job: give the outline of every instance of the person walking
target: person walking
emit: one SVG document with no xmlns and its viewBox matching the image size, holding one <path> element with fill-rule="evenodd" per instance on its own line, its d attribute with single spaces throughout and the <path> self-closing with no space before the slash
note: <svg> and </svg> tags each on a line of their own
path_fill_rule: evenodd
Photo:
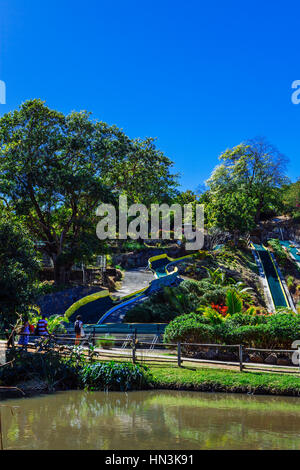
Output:
<svg viewBox="0 0 300 470">
<path fill-rule="evenodd" d="M 78 315 L 74 324 L 74 329 L 76 337 L 75 344 L 77 347 L 80 343 L 80 339 L 83 335 L 84 336 L 83 328 L 83 324 L 82 319 L 80 315 Z"/>
<path fill-rule="evenodd" d="M 27 315 L 24 319 L 24 322 L 21 328 L 19 341 L 18 344 L 24 347 L 27 347 L 29 340 L 30 330 L 30 326 L 29 321 Z"/>
</svg>

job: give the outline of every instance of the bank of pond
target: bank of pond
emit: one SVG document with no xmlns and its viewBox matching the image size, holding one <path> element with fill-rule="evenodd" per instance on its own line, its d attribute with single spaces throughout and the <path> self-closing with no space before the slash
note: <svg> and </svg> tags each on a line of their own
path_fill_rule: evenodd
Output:
<svg viewBox="0 0 300 470">
<path fill-rule="evenodd" d="M 252 371 L 243 372 L 227 369 L 209 367 L 198 364 L 190 366 L 180 367 L 156 363 L 146 366 L 142 364 L 132 364 L 128 362 L 106 361 L 91 361 L 79 348 L 72 348 L 69 356 L 63 356 L 57 351 L 49 349 L 41 354 L 15 349 L 8 350 L 6 355 L 7 365 L 0 367 L 0 387 L 18 387 L 10 393 L 30 395 L 39 392 L 51 392 L 65 390 L 116 391 L 126 392 L 136 390 L 163 389 L 242 393 L 293 396 L 300 397 L 300 374 L 294 373 L 275 373 Z"/>
</svg>

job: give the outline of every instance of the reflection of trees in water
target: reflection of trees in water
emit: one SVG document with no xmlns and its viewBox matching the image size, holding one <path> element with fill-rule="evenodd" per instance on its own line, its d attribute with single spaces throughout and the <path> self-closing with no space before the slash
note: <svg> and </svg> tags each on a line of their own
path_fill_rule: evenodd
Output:
<svg viewBox="0 0 300 470">
<path fill-rule="evenodd" d="M 225 398 L 221 395 L 205 394 L 192 394 L 188 396 L 180 395 L 174 396 L 171 392 L 159 397 L 151 397 L 149 402 L 160 402 L 163 408 L 165 416 L 165 421 L 173 437 L 182 443 L 186 440 L 190 446 L 193 442 L 193 448 L 210 449 L 221 448 L 225 449 L 234 448 L 280 448 L 299 449 L 300 411 L 297 399 L 288 399 L 276 397 L 255 397 L 231 395 Z M 273 404 L 275 410 L 271 409 Z"/>
<path fill-rule="evenodd" d="M 6 447 L 31 448 L 49 448 L 53 449 L 68 448 L 72 449 L 81 448 L 108 449 L 128 448 L 128 444 L 131 448 L 140 447 L 141 440 L 150 441 L 156 427 L 166 433 L 167 429 L 164 424 L 160 407 L 154 406 L 152 410 L 145 407 L 145 394 L 139 392 L 127 394 L 123 393 L 83 392 L 67 392 L 19 401 L 20 410 L 14 418 L 6 414 L 5 419 L 5 433 Z"/>
<path fill-rule="evenodd" d="M 300 413 L 297 408 L 298 404 L 294 399 L 274 399 L 270 397 L 257 397 L 164 391 L 117 393 L 72 391 L 28 399 L 10 401 L 6 403 L 20 406 L 19 411 L 12 417 L 8 412 L 4 412 L 4 448 L 77 449 L 159 449 L 236 448 L 299 448 L 297 434 L 300 428 Z"/>
</svg>

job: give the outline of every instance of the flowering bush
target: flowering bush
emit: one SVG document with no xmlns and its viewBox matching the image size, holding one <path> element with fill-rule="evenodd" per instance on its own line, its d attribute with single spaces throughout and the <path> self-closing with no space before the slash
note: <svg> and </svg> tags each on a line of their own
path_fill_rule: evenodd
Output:
<svg viewBox="0 0 300 470">
<path fill-rule="evenodd" d="M 223 304 L 211 304 L 212 309 L 213 309 L 223 316 L 224 317 L 228 316 L 227 315 L 228 310 L 228 306 L 227 306 Z"/>
</svg>

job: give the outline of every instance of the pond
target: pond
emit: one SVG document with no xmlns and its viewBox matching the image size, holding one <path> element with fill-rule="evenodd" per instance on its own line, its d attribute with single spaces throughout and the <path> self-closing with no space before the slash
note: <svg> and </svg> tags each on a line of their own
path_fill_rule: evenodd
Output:
<svg viewBox="0 0 300 470">
<path fill-rule="evenodd" d="M 6 400 L 1 402 L 1 407 L 4 449 L 55 449 L 141 450 L 158 450 L 233 449 L 300 449 L 300 405 L 299 398 L 259 396 L 170 391 L 151 391 L 123 393 L 115 392 L 99 392 L 70 391 L 22 399 Z M 16 407 L 13 416 L 8 405 Z"/>
</svg>

